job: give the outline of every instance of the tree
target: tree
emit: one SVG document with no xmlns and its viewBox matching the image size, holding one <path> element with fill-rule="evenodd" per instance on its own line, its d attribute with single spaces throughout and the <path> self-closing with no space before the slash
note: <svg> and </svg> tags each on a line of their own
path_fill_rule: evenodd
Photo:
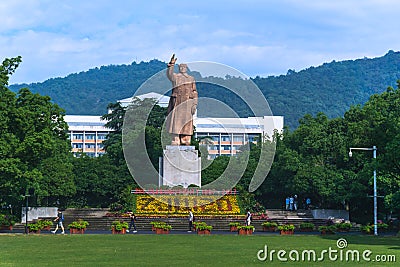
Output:
<svg viewBox="0 0 400 267">
<path fill-rule="evenodd" d="M 20 57 L 4 60 L 0 68 L 0 127 L 0 182 L 1 202 L 14 205 L 21 204 L 21 197 L 31 188 L 35 189 L 35 194 L 40 203 L 43 198 L 51 196 L 57 199 L 74 193 L 75 187 L 73 183 L 70 146 L 66 133 L 68 128 L 63 118 L 65 112 L 59 106 L 51 102 L 49 97 L 31 93 L 27 88 L 22 88 L 17 95 L 13 93 L 6 87 L 9 77 L 16 69 L 21 61 Z"/>
</svg>

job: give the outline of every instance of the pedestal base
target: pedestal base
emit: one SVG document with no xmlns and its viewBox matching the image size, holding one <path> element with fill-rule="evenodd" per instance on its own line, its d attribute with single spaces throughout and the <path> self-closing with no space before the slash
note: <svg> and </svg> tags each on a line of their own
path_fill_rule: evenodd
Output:
<svg viewBox="0 0 400 267">
<path fill-rule="evenodd" d="M 163 185 L 174 186 L 182 186 L 185 188 L 192 184 L 201 187 L 201 159 L 198 155 L 198 151 L 196 150 L 194 146 L 166 146 L 166 148 L 163 152 L 163 157 L 159 159 L 160 169 L 159 186 Z"/>
</svg>

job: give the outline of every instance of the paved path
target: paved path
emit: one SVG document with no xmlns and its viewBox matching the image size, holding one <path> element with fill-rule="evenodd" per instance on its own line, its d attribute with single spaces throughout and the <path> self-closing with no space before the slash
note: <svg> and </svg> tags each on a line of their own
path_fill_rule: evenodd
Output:
<svg viewBox="0 0 400 267">
<path fill-rule="evenodd" d="M 111 231 L 103 230 L 89 230 L 91 229 L 85 231 L 85 234 L 112 234 Z M 271 232 L 255 231 L 252 235 L 257 235 L 268 236 L 279 235 L 279 232 Z M 171 230 L 169 234 L 188 235 L 198 235 L 195 231 L 190 232 L 184 231 L 177 231 Z M 5 230 L 1 230 L 0 234 L 25 234 L 24 230 L 11 230 L 13 231 Z M 223 231 L 212 231 L 212 234 L 223 235 L 237 235 L 237 232 Z M 136 233 L 130 232 L 126 235 L 146 235 L 155 234 L 155 232 L 149 231 L 139 231 Z M 319 231 L 313 231 L 311 232 L 295 232 L 294 235 L 320 235 Z M 335 234 L 338 236 L 351 235 L 364 235 L 360 232 L 346 232 L 342 233 Z M 396 236 L 397 232 L 386 232 L 384 233 L 380 233 L 379 236 Z M 48 234 L 52 235 L 51 231 L 41 231 L 40 235 L 41 234 L 48 235 Z M 56 234 L 57 236 L 61 234 L 60 230 Z M 68 230 L 64 234 L 70 234 Z"/>
</svg>

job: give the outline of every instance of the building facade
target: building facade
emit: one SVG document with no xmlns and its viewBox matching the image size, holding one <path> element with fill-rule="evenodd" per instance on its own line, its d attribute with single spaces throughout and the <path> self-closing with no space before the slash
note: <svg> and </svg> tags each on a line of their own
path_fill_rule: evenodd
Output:
<svg viewBox="0 0 400 267">
<path fill-rule="evenodd" d="M 272 116 L 239 118 L 199 118 L 195 115 L 193 119 L 195 128 L 195 138 L 202 140 L 207 139 L 206 145 L 208 153 L 208 157 L 212 159 L 222 155 L 230 156 L 234 155 L 239 151 L 241 146 L 248 144 L 250 142 L 254 142 L 261 137 L 271 138 L 275 131 L 282 132 L 284 123 L 284 116 Z M 83 152 L 89 156 L 96 157 L 105 153 L 103 143 L 109 133 L 114 130 L 105 127 L 106 121 L 101 120 L 101 116 L 66 115 L 64 120 L 68 123 L 69 131 L 69 137 L 71 141 L 72 152 L 76 155 Z M 164 107 L 168 106 L 169 97 L 155 93 L 151 93 L 143 95 L 137 97 L 140 99 L 149 98 L 154 98 L 160 106 Z M 132 97 L 118 101 L 122 106 L 127 107 L 132 101 Z"/>
<path fill-rule="evenodd" d="M 266 116 L 262 117 L 234 118 L 194 118 L 195 132 L 195 137 L 198 141 L 208 137 L 209 141 L 203 142 L 207 147 L 209 160 L 222 155 L 229 156 L 235 155 L 239 151 L 242 146 L 251 142 L 255 142 L 262 137 L 269 139 L 273 137 L 275 131 L 282 132 L 283 126 L 283 116 Z"/>
<path fill-rule="evenodd" d="M 112 130 L 104 126 L 106 121 L 101 120 L 101 116 L 72 115 L 66 115 L 64 118 L 68 125 L 68 134 L 71 144 L 72 152 L 77 156 L 82 153 L 84 153 L 91 157 L 97 157 L 105 153 L 103 143 L 104 140 L 106 140 L 107 136 Z"/>
</svg>

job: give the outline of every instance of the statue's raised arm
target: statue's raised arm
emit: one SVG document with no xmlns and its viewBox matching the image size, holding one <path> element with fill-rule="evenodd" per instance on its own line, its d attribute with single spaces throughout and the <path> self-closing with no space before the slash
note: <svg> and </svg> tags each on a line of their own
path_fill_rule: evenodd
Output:
<svg viewBox="0 0 400 267">
<path fill-rule="evenodd" d="M 171 58 L 169 64 L 168 62 L 168 66 L 174 66 L 177 60 L 177 58 L 175 58 L 175 54 L 173 54 Z"/>
</svg>

